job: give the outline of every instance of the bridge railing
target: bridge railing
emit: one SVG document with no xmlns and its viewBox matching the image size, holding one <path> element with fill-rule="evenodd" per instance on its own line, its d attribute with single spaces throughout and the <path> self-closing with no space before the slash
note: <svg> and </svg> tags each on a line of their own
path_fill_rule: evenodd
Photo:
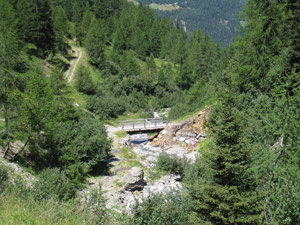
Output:
<svg viewBox="0 0 300 225">
<path fill-rule="evenodd" d="M 157 129 L 161 129 L 167 126 L 168 122 L 168 121 L 162 119 L 164 118 L 149 118 L 147 119 L 140 119 L 132 120 L 120 121 L 119 123 L 119 127 L 126 131 L 127 130 L 146 130 Z"/>
</svg>

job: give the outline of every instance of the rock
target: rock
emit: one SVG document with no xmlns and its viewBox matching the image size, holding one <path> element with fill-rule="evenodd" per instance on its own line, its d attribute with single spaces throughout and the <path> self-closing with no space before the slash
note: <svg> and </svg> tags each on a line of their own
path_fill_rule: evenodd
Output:
<svg viewBox="0 0 300 225">
<path fill-rule="evenodd" d="M 185 142 L 186 138 L 184 137 L 180 137 L 177 139 L 181 142 Z"/>
<path fill-rule="evenodd" d="M 196 138 L 196 133 L 192 132 L 188 132 L 186 135 L 186 136 L 194 138 L 195 136 Z"/>
<path fill-rule="evenodd" d="M 203 133 L 202 134 L 201 132 L 200 137 L 206 138 L 207 136 L 207 134 Z"/>
<path fill-rule="evenodd" d="M 167 131 L 166 130 L 162 130 L 161 133 L 162 135 L 166 135 L 167 133 Z"/>
<path fill-rule="evenodd" d="M 190 145 L 195 146 L 196 144 L 196 142 L 195 141 L 191 141 L 190 144 Z"/>
<path fill-rule="evenodd" d="M 156 112 L 153 113 L 154 118 L 160 118 L 159 114 Z"/>
<path fill-rule="evenodd" d="M 192 142 L 188 139 L 184 141 L 186 142 L 185 143 L 188 145 L 192 144 L 190 143 Z"/>
<path fill-rule="evenodd" d="M 145 184 L 144 178 L 144 174 L 143 169 L 142 169 L 138 167 L 132 167 L 128 172 L 120 181 L 126 183 L 123 188 L 123 190 L 134 191 L 138 190 L 142 190 Z"/>
</svg>

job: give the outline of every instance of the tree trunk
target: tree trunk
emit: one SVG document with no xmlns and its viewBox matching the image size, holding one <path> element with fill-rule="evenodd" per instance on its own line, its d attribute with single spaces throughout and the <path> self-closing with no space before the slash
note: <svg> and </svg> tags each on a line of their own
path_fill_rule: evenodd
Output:
<svg viewBox="0 0 300 225">
<path fill-rule="evenodd" d="M 5 88 L 4 95 L 5 95 L 4 106 L 5 123 L 5 129 L 6 143 L 6 147 L 5 151 L 3 155 L 3 158 L 5 158 L 9 150 L 10 146 L 10 137 L 8 125 L 8 102 L 7 97 L 8 87 L 6 77 L 4 80 L 5 85 L 4 83 Z"/>
<path fill-rule="evenodd" d="M 12 161 L 15 161 L 19 155 L 23 152 L 27 145 L 31 137 L 31 134 L 27 139 L 25 143 L 19 152 L 14 155 L 12 159 Z"/>
</svg>

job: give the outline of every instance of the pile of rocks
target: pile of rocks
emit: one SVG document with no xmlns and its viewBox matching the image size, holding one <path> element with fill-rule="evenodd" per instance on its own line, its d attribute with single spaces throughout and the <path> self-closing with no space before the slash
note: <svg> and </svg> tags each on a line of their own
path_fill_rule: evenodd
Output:
<svg viewBox="0 0 300 225">
<path fill-rule="evenodd" d="M 142 169 L 138 167 L 132 167 L 127 173 L 120 181 L 125 184 L 122 189 L 124 191 L 133 191 L 142 190 L 146 184 L 146 183 L 144 180 L 144 174 L 143 169 Z"/>
<path fill-rule="evenodd" d="M 197 144 L 198 143 L 205 139 L 208 136 L 204 133 L 198 133 L 198 134 L 194 132 L 189 130 L 185 131 L 181 131 L 181 130 L 177 132 L 173 138 L 173 142 L 182 142 L 180 143 L 185 144 L 191 146 L 196 146 Z"/>
<path fill-rule="evenodd" d="M 146 186 L 146 182 L 142 179 L 136 179 L 136 176 L 131 176 L 133 171 L 137 172 L 136 175 L 141 175 L 143 173 L 141 168 L 135 167 L 130 170 L 123 178 L 129 180 L 122 189 L 116 193 L 115 198 L 115 204 L 119 204 L 123 206 L 129 212 L 132 206 L 138 201 L 142 201 L 147 198 L 151 195 L 161 193 L 166 193 L 172 190 L 179 190 L 182 188 L 182 184 L 179 181 L 181 176 L 169 174 L 161 177 L 160 179 L 155 181 L 156 182 L 151 183 Z M 136 186 L 136 183 L 133 184 L 132 181 L 136 181 L 138 183 L 144 183 L 144 186 L 139 186 L 143 188 L 138 190 L 137 189 L 125 188 L 124 187 L 129 187 Z M 141 178 L 141 176 L 138 177 Z"/>
<path fill-rule="evenodd" d="M 167 149 L 177 143 L 178 144 L 185 146 L 187 151 L 197 150 L 198 144 L 206 138 L 207 127 L 205 125 L 208 120 L 209 116 L 210 108 L 208 107 L 203 110 L 199 112 L 196 116 L 188 120 L 182 122 L 169 124 L 165 129 L 166 130 L 161 131 L 157 138 L 153 142 L 153 146 L 158 146 L 164 149 Z"/>
</svg>

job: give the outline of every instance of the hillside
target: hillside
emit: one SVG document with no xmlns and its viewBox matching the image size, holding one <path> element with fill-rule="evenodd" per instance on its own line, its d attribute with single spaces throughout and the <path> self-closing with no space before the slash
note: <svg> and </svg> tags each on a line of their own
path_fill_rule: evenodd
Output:
<svg viewBox="0 0 300 225">
<path fill-rule="evenodd" d="M 201 31 L 210 35 L 214 41 L 219 41 L 223 47 L 234 41 L 237 34 L 239 34 L 240 19 L 239 17 L 243 7 L 246 3 L 246 0 L 193 0 L 186 1 L 184 0 L 138 0 L 145 5 L 148 5 L 155 10 L 156 15 L 169 17 L 172 18 L 180 24 L 187 32 L 189 36 L 194 30 L 201 29 Z"/>
<path fill-rule="evenodd" d="M 168 225 L 229 224 L 285 224 L 289 225 L 300 224 L 300 122 L 300 19 L 300 2 L 295 0 L 275 1 L 249 0 L 246 10 L 244 36 L 228 47 L 223 47 L 200 29 L 193 31 L 190 36 L 177 24 L 165 17 L 156 16 L 152 9 L 135 1 L 115 0 L 0 0 L 0 147 L 0 224 L 41 224 Z M 170 5 L 165 1 L 156 1 L 151 7 L 171 12 L 198 7 L 201 2 L 192 1 Z M 207 13 L 207 19 L 215 14 Z"/>
</svg>

